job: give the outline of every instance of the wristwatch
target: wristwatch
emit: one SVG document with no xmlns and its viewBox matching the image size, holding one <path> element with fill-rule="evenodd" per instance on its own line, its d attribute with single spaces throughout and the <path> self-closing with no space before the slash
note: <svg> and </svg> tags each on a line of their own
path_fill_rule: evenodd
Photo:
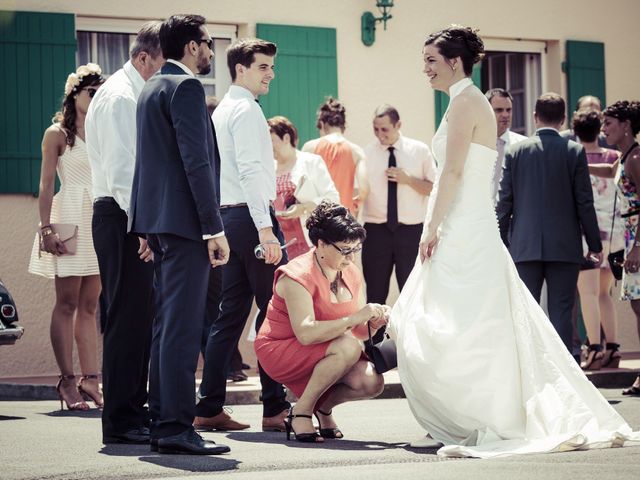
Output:
<svg viewBox="0 0 640 480">
<path fill-rule="evenodd" d="M 51 227 L 43 227 L 41 230 L 41 236 L 44 237 L 48 236 L 54 233 Z"/>
</svg>

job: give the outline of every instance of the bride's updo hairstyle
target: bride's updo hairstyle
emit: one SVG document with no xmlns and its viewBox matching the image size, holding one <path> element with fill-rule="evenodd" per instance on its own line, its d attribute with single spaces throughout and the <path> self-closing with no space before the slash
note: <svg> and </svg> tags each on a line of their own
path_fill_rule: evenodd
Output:
<svg viewBox="0 0 640 480">
<path fill-rule="evenodd" d="M 605 116 L 612 117 L 622 122 L 629 120 L 632 133 L 635 137 L 640 131 L 640 101 L 628 101 L 624 100 L 622 101 L 618 101 L 606 108 L 602 113 Z"/>
<path fill-rule="evenodd" d="M 473 65 L 481 61 L 484 56 L 484 45 L 482 40 L 477 34 L 478 30 L 458 25 L 452 25 L 447 28 L 429 35 L 426 40 L 424 46 L 433 45 L 438 49 L 439 53 L 449 60 L 460 57 L 463 64 L 464 73 L 468 76 L 471 76 Z"/>
<path fill-rule="evenodd" d="M 318 247 L 318 240 L 322 240 L 326 243 L 365 241 L 366 235 L 366 231 L 357 221 L 353 215 L 344 206 L 334 203 L 326 201 L 322 201 L 313 211 L 305 223 L 309 233 L 309 238 L 314 246 Z"/>
</svg>

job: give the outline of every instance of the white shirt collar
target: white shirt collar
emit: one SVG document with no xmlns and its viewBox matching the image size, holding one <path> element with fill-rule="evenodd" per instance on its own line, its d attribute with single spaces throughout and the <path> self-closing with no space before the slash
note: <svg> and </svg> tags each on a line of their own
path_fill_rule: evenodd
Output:
<svg viewBox="0 0 640 480">
<path fill-rule="evenodd" d="M 229 92 L 248 99 L 256 100 L 256 97 L 245 87 L 239 85 L 233 84 L 229 87 Z"/>
<path fill-rule="evenodd" d="M 401 133 L 400 133 L 398 138 L 396 142 L 393 143 L 395 144 L 389 145 L 385 145 L 381 144 L 379 140 L 376 141 L 378 147 L 382 150 L 387 150 L 391 147 L 392 147 L 397 151 L 401 149 L 402 141 L 403 137 Z"/>
<path fill-rule="evenodd" d="M 450 102 L 466 88 L 474 83 L 470 77 L 465 77 L 457 82 L 450 86 L 449 89 Z"/>
<path fill-rule="evenodd" d="M 172 59 L 167 59 L 167 63 L 171 63 L 181 68 L 184 72 L 193 77 L 195 77 L 195 75 L 187 66 L 180 62 L 176 60 Z"/>
<path fill-rule="evenodd" d="M 135 97 L 138 98 L 144 86 L 145 81 L 133 64 L 132 64 L 130 60 L 124 64 L 123 69 L 127 76 L 131 81 L 134 92 Z"/>
</svg>

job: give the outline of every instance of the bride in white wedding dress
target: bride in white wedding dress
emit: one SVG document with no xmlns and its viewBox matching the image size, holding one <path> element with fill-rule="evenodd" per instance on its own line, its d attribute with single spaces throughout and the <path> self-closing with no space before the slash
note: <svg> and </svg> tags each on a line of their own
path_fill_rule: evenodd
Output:
<svg viewBox="0 0 640 480">
<path fill-rule="evenodd" d="M 640 445 L 640 434 L 634 432 L 587 379 L 520 278 L 508 252 L 500 238 L 491 193 L 491 178 L 497 155 L 495 118 L 489 103 L 469 78 L 473 64 L 482 59 L 483 43 L 472 29 L 453 26 L 428 37 L 423 51 L 426 73 L 433 87 L 450 95 L 449 107 L 433 140 L 433 150 L 438 162 L 438 177 L 431 196 L 418 260 L 392 311 L 389 330 L 397 345 L 400 379 L 413 414 L 434 441 L 443 444 L 437 455 L 488 458 L 507 455 Z"/>
</svg>

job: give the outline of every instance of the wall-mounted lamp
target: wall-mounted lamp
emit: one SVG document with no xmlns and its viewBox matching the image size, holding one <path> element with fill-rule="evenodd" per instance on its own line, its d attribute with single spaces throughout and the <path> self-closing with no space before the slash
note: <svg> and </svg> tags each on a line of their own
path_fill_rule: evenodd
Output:
<svg viewBox="0 0 640 480">
<path fill-rule="evenodd" d="M 375 37 L 376 23 L 383 22 L 385 31 L 387 21 L 393 17 L 389 12 L 394 5 L 393 0 L 377 0 L 376 5 L 382 16 L 377 18 L 370 12 L 364 12 L 361 17 L 361 38 L 364 45 L 371 46 L 375 41 Z"/>
</svg>

